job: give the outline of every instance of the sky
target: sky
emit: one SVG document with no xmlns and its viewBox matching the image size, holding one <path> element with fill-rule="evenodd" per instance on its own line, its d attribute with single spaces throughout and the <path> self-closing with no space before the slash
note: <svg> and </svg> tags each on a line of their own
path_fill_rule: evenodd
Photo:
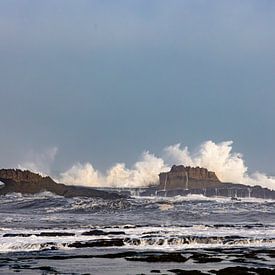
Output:
<svg viewBox="0 0 275 275">
<path fill-rule="evenodd" d="M 118 163 L 124 163 L 128 167 L 135 166 L 136 161 L 147 151 L 158 156 L 164 154 L 167 147 L 177 144 L 188 147 L 191 153 L 201 149 L 208 140 L 216 144 L 233 140 L 232 152 L 241 153 L 249 172 L 259 171 L 271 175 L 275 175 L 275 32 L 275 1 L 269 0 L 218 1 L 210 0 L 144 0 L 134 1 L 122 0 L 114 1 L 101 0 L 79 1 L 63 0 L 0 0 L 0 167 L 40 167 L 44 172 L 56 175 L 79 165 L 90 163 L 99 171 L 105 171 Z"/>
</svg>

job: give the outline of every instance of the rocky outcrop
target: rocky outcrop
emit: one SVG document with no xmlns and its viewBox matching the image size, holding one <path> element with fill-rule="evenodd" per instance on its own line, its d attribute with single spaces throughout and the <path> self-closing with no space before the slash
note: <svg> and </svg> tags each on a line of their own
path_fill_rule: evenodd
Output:
<svg viewBox="0 0 275 275">
<path fill-rule="evenodd" d="M 0 169 L 0 182 L 4 183 L 4 185 L 0 185 L 0 195 L 4 195 L 13 192 L 25 194 L 33 194 L 45 191 L 48 191 L 53 193 L 59 195 L 66 197 L 74 197 L 78 196 L 85 197 L 96 197 L 106 199 L 119 199 L 125 196 L 112 192 L 108 192 L 99 190 L 93 188 L 78 186 L 70 186 L 59 183 L 57 183 L 52 179 L 48 176 L 44 177 L 38 174 L 33 173 L 29 171 L 24 171 L 17 169 Z"/>
<path fill-rule="evenodd" d="M 1 169 L 0 172 L 0 179 L 12 180 L 18 183 L 21 182 L 26 182 L 35 183 L 39 182 L 44 178 L 40 175 L 29 171 L 23 171 L 19 169 Z M 50 178 L 48 177 L 47 177 L 48 179 Z"/>
<path fill-rule="evenodd" d="M 220 181 L 214 172 L 208 171 L 207 169 L 198 167 L 192 167 L 180 165 L 178 166 L 174 165 L 169 172 L 164 173 L 160 173 L 159 178 L 160 185 L 160 189 L 166 189 L 168 190 L 182 188 L 188 189 L 193 188 L 215 187 L 220 185 Z"/>
<path fill-rule="evenodd" d="M 275 191 L 259 186 L 249 186 L 241 184 L 225 183 L 220 181 L 214 172 L 208 171 L 207 169 L 198 167 L 194 168 L 181 165 L 177 166 L 174 165 L 169 172 L 159 174 L 159 185 L 155 187 L 143 191 L 142 195 L 149 195 L 156 194 L 162 196 L 170 196 L 194 194 L 201 194 L 208 197 L 215 196 L 220 196 L 236 198 L 245 197 L 252 197 L 268 199 L 275 199 Z"/>
<path fill-rule="evenodd" d="M 216 172 L 209 171 L 205 168 L 185 166 L 181 165 L 175 166 L 177 165 L 173 165 L 171 169 L 170 174 L 179 175 L 185 174 L 187 173 L 189 179 L 198 180 L 205 180 L 210 181 L 219 182 L 219 180 L 215 173 Z"/>
</svg>

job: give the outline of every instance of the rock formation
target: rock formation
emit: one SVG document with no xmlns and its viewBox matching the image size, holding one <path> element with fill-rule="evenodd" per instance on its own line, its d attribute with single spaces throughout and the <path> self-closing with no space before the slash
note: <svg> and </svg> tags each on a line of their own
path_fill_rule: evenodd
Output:
<svg viewBox="0 0 275 275">
<path fill-rule="evenodd" d="M 0 182 L 4 183 L 4 185 L 0 185 L 0 195 L 4 195 L 13 192 L 25 194 L 33 194 L 45 191 L 48 191 L 53 193 L 59 195 L 66 197 L 74 197 L 78 196 L 87 197 L 96 197 L 106 199 L 117 199 L 125 197 L 116 193 L 103 191 L 92 188 L 79 186 L 70 186 L 55 182 L 54 180 L 49 177 L 42 177 L 41 175 L 33 173 L 29 171 L 24 171 L 17 169 L 0 169 Z"/>
<path fill-rule="evenodd" d="M 168 190 L 182 188 L 188 189 L 192 188 L 196 188 L 215 187 L 220 186 L 220 182 L 218 178 L 215 173 L 207 170 L 208 169 L 198 167 L 192 168 L 194 167 L 186 167 L 182 165 L 178 166 L 174 165 L 169 172 L 164 173 L 160 173 L 159 178 L 160 185 L 160 189 L 166 189 Z"/>
<path fill-rule="evenodd" d="M 207 169 L 198 167 L 194 168 L 181 165 L 177 166 L 174 165 L 169 172 L 159 174 L 159 185 L 155 187 L 149 188 L 140 194 L 146 196 L 151 195 L 170 196 L 194 194 L 201 194 L 205 196 L 220 196 L 236 198 L 239 197 L 252 197 L 268 199 L 275 199 L 275 191 L 259 186 L 249 186 L 241 184 L 225 183 L 220 181 L 214 172 L 208 171 Z"/>
<path fill-rule="evenodd" d="M 0 172 L 0 178 L 3 179 L 8 180 L 12 180 L 18 183 L 21 182 L 37 183 L 38 182 L 42 180 L 44 178 L 40 175 L 29 171 L 23 171 L 19 169 L 1 169 Z M 49 177 L 45 177 L 49 179 L 51 178 Z"/>
<path fill-rule="evenodd" d="M 33 173 L 29 171 L 24 171 L 17 169 L 0 169 L 0 195 L 3 195 L 14 192 L 25 194 L 33 194 L 46 191 L 66 197 L 74 197 L 78 196 L 87 197 L 94 197 L 106 199 L 117 199 L 127 197 L 134 191 L 142 196 L 149 196 L 153 195 L 164 196 L 170 196 L 194 194 L 201 194 L 205 196 L 221 196 L 234 198 L 245 197 L 252 197 L 268 199 L 275 199 L 275 191 L 257 186 L 250 187 L 246 185 L 220 182 L 215 173 L 199 167 L 194 168 L 182 166 L 173 166 L 169 172 L 159 174 L 159 185 L 146 188 L 139 188 L 128 190 L 123 189 L 99 190 L 93 188 L 78 186 L 70 186 L 58 183 L 49 177 L 42 177 L 41 175 Z"/>
</svg>

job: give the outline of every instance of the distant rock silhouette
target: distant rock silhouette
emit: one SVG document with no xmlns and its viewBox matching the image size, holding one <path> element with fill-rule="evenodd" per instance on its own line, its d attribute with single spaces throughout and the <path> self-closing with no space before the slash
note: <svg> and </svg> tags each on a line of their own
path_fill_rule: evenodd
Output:
<svg viewBox="0 0 275 275">
<path fill-rule="evenodd" d="M 75 197 L 79 196 L 84 197 L 94 197 L 106 199 L 118 199 L 124 197 L 124 196 L 117 193 L 98 190 L 93 188 L 78 186 L 73 186 L 65 185 L 60 183 L 56 183 L 53 179 L 48 176 L 44 177 L 38 174 L 28 171 L 24 171 L 17 169 L 0 169 L 0 182 L 4 183 L 4 185 L 0 185 L 0 195 L 4 195 L 13 192 L 25 194 L 33 194 L 45 191 L 48 191 L 60 196 L 69 197 Z"/>
</svg>

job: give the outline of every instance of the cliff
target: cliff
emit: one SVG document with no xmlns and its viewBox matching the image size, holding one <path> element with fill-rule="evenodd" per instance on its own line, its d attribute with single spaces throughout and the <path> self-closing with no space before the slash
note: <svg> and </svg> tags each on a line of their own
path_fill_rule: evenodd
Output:
<svg viewBox="0 0 275 275">
<path fill-rule="evenodd" d="M 164 173 L 160 173 L 159 178 L 160 185 L 160 189 L 174 189 L 183 188 L 187 189 L 198 188 L 215 187 L 220 186 L 220 181 L 214 172 L 208 171 L 207 169 L 198 167 L 192 167 L 180 165 L 178 166 L 174 165 L 169 172 Z"/>
<path fill-rule="evenodd" d="M 243 197 L 253 197 L 267 199 L 275 199 L 275 191 L 259 186 L 248 186 L 243 184 L 227 183 L 221 182 L 218 178 L 215 173 L 207 170 L 207 169 L 198 167 L 194 168 L 181 165 L 178 166 L 174 165 L 169 172 L 159 174 L 159 184 L 157 187 L 149 189 L 144 191 L 143 195 L 147 195 L 156 194 L 162 196 L 170 196 L 194 194 L 201 194 L 205 196 Z"/>
<path fill-rule="evenodd" d="M 45 191 L 48 191 L 61 196 L 68 197 L 74 197 L 78 196 L 87 197 L 94 197 L 106 199 L 119 199 L 125 196 L 114 193 L 98 190 L 93 188 L 78 186 L 70 186 L 55 182 L 54 180 L 49 177 L 42 177 L 41 175 L 33 173 L 29 171 L 24 171 L 17 169 L 0 169 L 0 182 L 4 183 L 4 185 L 0 185 L 0 195 L 4 195 L 13 192 L 25 194 L 33 194 Z"/>
</svg>

